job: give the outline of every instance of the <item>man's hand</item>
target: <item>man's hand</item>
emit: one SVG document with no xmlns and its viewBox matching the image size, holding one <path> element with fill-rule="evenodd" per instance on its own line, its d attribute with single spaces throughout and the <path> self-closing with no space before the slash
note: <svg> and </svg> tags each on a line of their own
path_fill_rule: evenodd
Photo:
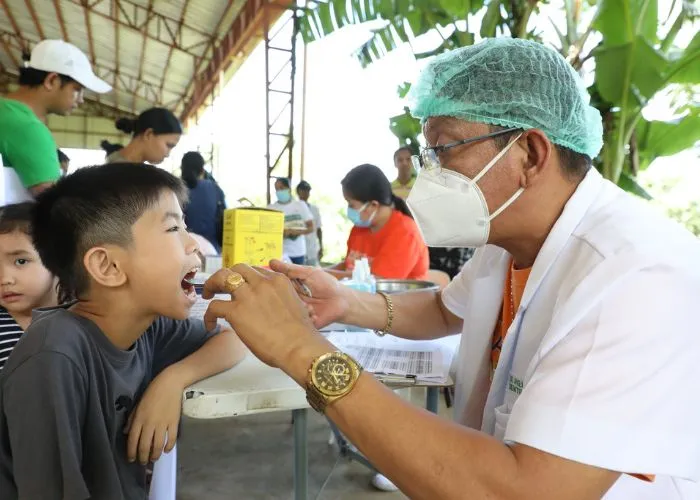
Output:
<svg viewBox="0 0 700 500">
<path fill-rule="evenodd" d="M 294 286 L 285 275 L 260 268 L 252 268 L 246 265 L 240 264 L 228 269 L 222 269 L 210 277 L 204 285 L 202 297 L 208 300 L 218 293 L 230 293 L 232 297 L 231 301 L 221 300 L 211 300 L 204 317 L 207 328 L 213 328 L 218 318 L 226 319 L 241 339 L 258 358 L 269 365 L 281 368 L 298 380 L 303 380 L 305 371 L 308 367 L 310 350 L 316 353 L 320 345 L 324 347 L 318 354 L 332 350 L 332 345 L 326 342 L 318 333 L 314 327 L 307 308 L 298 296 Z M 232 293 L 226 286 L 226 279 L 233 273 L 239 273 L 246 281 Z"/>
<path fill-rule="evenodd" d="M 163 371 L 151 382 L 137 406 L 132 412 L 124 432 L 129 434 L 127 445 L 127 457 L 130 462 L 137 460 L 143 464 L 157 460 L 163 451 L 170 452 L 176 443 L 181 410 L 183 393 L 185 385 L 172 367 Z"/>
<path fill-rule="evenodd" d="M 269 263 L 272 270 L 285 275 L 289 278 L 301 280 L 311 291 L 312 298 L 301 295 L 302 300 L 307 304 L 314 324 L 318 329 L 336 321 L 340 321 L 348 311 L 350 295 L 352 291 L 339 283 L 337 279 L 321 269 L 285 263 L 274 259 Z"/>
</svg>

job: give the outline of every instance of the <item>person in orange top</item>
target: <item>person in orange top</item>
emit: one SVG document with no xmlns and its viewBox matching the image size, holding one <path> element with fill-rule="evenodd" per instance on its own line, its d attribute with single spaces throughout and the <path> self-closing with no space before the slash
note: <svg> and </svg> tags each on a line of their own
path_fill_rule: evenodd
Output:
<svg viewBox="0 0 700 500">
<path fill-rule="evenodd" d="M 391 184 L 382 171 L 374 165 L 364 164 L 352 169 L 341 182 L 344 197 L 348 203 L 347 215 L 354 225 L 349 236 L 347 246 L 348 250 L 345 260 L 328 271 L 338 278 L 349 277 L 354 269 L 355 260 L 364 257 L 368 258 L 372 272 L 376 277 L 402 279 L 425 279 L 429 266 L 428 249 L 404 201 L 392 194 Z"/>
</svg>

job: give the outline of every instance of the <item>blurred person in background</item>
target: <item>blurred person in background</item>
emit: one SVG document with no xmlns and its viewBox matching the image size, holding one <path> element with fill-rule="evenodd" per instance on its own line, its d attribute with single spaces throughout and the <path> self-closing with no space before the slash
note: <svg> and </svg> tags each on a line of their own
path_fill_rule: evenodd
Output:
<svg viewBox="0 0 700 500">
<path fill-rule="evenodd" d="M 308 182 L 302 180 L 298 185 L 296 189 L 299 200 L 305 203 L 313 215 L 314 231 L 305 236 L 307 249 L 306 258 L 306 265 L 313 266 L 319 265 L 323 255 L 322 222 L 320 212 L 317 206 L 309 202 L 311 187 Z"/>
<path fill-rule="evenodd" d="M 107 140 L 103 140 L 100 144 L 101 147 L 105 152 L 106 157 L 108 157 L 114 153 L 121 150 L 124 146 L 118 143 L 112 143 Z"/>
<path fill-rule="evenodd" d="M 70 158 L 62 151 L 59 148 L 57 151 L 57 155 L 62 175 L 63 176 L 67 175 L 69 168 L 70 162 Z"/>
<path fill-rule="evenodd" d="M 280 177 L 276 180 L 275 187 L 277 202 L 272 204 L 267 207 L 275 210 L 282 211 L 285 215 L 284 244 L 284 254 L 295 264 L 305 264 L 307 251 L 305 236 L 314 232 L 314 227 L 313 216 L 306 203 L 292 198 L 289 179 Z"/>
<path fill-rule="evenodd" d="M 172 112 L 164 108 L 153 107 L 143 112 L 136 119 L 122 118 L 118 119 L 115 123 L 116 128 L 124 133 L 133 135 L 131 141 L 124 147 L 108 155 L 105 163 L 143 163 L 147 162 L 154 165 L 162 163 L 177 145 L 183 132 L 180 122 Z"/>
<path fill-rule="evenodd" d="M 189 190 L 189 199 L 184 209 L 185 223 L 189 231 L 203 237 L 213 246 L 216 251 L 215 255 L 221 253 L 223 220 L 223 216 L 226 206 L 224 193 L 216 182 L 207 176 L 204 168 L 205 160 L 199 152 L 191 151 L 184 154 L 181 163 L 181 177 Z"/>
<path fill-rule="evenodd" d="M 352 169 L 341 182 L 344 197 L 348 204 L 347 216 L 354 226 L 349 235 L 345 260 L 327 271 L 338 278 L 351 277 L 356 259 L 367 258 L 373 275 L 383 278 L 408 279 L 426 279 L 429 263 L 428 250 L 405 202 L 392 193 L 391 184 L 382 171 L 374 165 L 364 164 Z"/>
<path fill-rule="evenodd" d="M 394 195 L 405 200 L 414 184 L 416 179 L 415 172 L 411 161 L 411 157 L 413 153 L 411 148 L 407 146 L 403 146 L 394 152 L 394 164 L 398 172 L 398 177 L 390 184 Z"/>
</svg>

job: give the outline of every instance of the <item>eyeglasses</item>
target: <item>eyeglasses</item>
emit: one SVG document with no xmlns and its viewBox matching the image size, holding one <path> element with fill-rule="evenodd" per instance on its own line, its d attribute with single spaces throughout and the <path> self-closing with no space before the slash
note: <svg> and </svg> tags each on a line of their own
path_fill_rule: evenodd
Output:
<svg viewBox="0 0 700 500">
<path fill-rule="evenodd" d="M 503 135 L 510 134 L 521 129 L 516 128 L 509 128 L 484 135 L 465 139 L 438 146 L 423 148 L 419 155 L 414 155 L 410 158 L 416 171 L 423 169 L 429 171 L 441 169 L 441 166 L 438 155 L 452 148 L 459 146 L 478 142 Z"/>
</svg>

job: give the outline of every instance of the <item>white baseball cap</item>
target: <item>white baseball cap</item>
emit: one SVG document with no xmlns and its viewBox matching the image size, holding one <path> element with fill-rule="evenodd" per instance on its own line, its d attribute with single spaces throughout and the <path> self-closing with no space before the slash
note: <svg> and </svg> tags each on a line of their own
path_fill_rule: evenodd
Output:
<svg viewBox="0 0 700 500">
<path fill-rule="evenodd" d="M 102 94 L 112 91 L 112 87 L 94 74 L 87 56 L 75 46 L 62 40 L 44 40 L 35 46 L 31 53 L 31 58 L 27 65 L 28 67 L 47 72 L 56 73 L 70 77 L 91 91 Z"/>
</svg>

